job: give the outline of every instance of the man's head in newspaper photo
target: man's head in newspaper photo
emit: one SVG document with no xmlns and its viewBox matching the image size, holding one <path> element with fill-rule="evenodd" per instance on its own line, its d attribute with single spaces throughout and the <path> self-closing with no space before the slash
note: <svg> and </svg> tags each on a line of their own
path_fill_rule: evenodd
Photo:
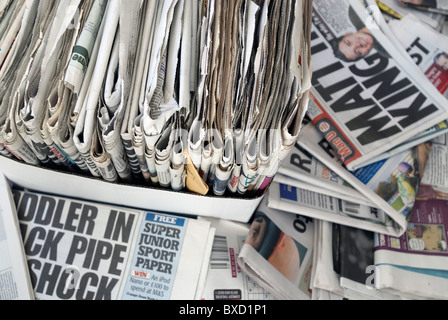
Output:
<svg viewBox="0 0 448 320">
<path fill-rule="evenodd" d="M 297 283 L 301 262 L 301 256 L 296 243 L 293 239 L 284 233 L 264 214 L 260 212 L 258 212 L 252 224 L 247 237 L 245 243 L 250 245 L 286 278 L 293 283 Z"/>
<path fill-rule="evenodd" d="M 437 54 L 434 60 L 435 64 L 439 67 L 445 71 L 448 71 L 448 54 L 444 52 Z"/>
<path fill-rule="evenodd" d="M 333 49 L 335 56 L 341 60 L 347 62 L 355 62 L 368 55 L 374 48 L 382 55 L 385 51 L 381 45 L 377 42 L 370 30 L 354 11 L 350 6 L 348 16 L 356 31 L 348 32 L 343 35 L 332 40 L 330 43 Z"/>
<path fill-rule="evenodd" d="M 369 30 L 366 27 L 354 33 L 351 33 L 335 39 L 332 44 L 334 51 L 336 57 L 344 61 L 348 62 L 353 61 L 357 61 L 368 54 L 373 48 L 374 44 L 374 39 Z"/>
</svg>

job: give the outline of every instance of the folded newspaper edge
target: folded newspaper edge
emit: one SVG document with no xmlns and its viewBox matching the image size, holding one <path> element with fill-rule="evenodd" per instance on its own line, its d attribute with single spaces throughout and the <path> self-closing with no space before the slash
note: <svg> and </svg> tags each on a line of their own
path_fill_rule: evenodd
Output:
<svg viewBox="0 0 448 320">
<path fill-rule="evenodd" d="M 311 191 L 304 186 L 300 186 L 300 183 L 296 184 L 287 184 L 274 182 L 267 197 L 268 199 L 268 205 L 270 208 L 305 216 L 315 219 L 328 221 L 334 223 L 355 227 L 374 232 L 382 232 L 391 233 L 388 229 L 369 217 L 375 217 L 379 221 L 384 219 L 384 214 L 381 210 L 351 201 L 344 200 L 320 193 Z"/>
<path fill-rule="evenodd" d="M 347 197 L 361 203 L 368 204 L 373 204 L 366 197 L 344 180 L 301 147 L 299 142 L 298 142 L 283 163 L 278 172 L 274 180 L 284 180 L 287 176 L 290 183 L 292 179 L 312 185 L 314 190 L 318 189 L 317 193 L 325 190 L 326 195 L 328 192 L 332 195 L 338 194 L 341 197 Z"/>
<path fill-rule="evenodd" d="M 341 163 L 336 160 L 331 158 L 320 146 L 319 144 L 323 139 L 321 134 L 316 129 L 314 125 L 311 123 L 306 126 L 302 132 L 302 136 L 300 140 L 300 144 L 318 159 L 341 177 L 351 184 L 355 188 L 366 196 L 370 200 L 378 206 L 378 209 L 382 210 L 395 222 L 391 225 L 384 225 L 382 233 L 398 236 L 404 233 L 407 225 L 406 217 L 400 214 L 375 193 L 369 189 L 359 180 L 352 175 Z"/>
<path fill-rule="evenodd" d="M 321 220 L 316 223 L 315 252 L 315 259 L 314 264 L 315 268 L 313 276 L 313 293 L 316 291 L 315 295 L 319 294 L 319 290 L 324 290 L 345 299 L 358 300 L 403 300 L 399 295 L 386 292 L 372 288 L 369 282 L 371 274 L 366 272 L 366 282 L 362 284 L 355 283 L 350 283 L 350 287 L 346 285 L 348 279 L 342 277 L 335 269 L 333 249 L 338 245 L 333 243 L 332 229 L 333 225 L 331 222 Z M 352 288 L 355 284 L 355 289 Z"/>
</svg>

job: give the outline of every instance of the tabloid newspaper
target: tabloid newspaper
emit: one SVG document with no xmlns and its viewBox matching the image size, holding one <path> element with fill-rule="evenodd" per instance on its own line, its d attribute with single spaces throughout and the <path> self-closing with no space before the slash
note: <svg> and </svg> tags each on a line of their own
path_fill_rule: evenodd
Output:
<svg viewBox="0 0 448 320">
<path fill-rule="evenodd" d="M 378 25 L 374 17 L 370 16 L 366 7 L 356 0 L 333 1 L 315 0 L 313 13 L 311 50 L 313 59 L 312 97 L 308 111 L 308 115 L 330 143 L 349 170 L 357 168 L 367 161 L 413 138 L 447 119 L 446 99 L 417 67 L 408 59 L 403 59 L 403 49 L 399 50 Z"/>
<path fill-rule="evenodd" d="M 14 198 L 32 282 L 36 299 L 43 300 L 193 300 L 198 292 L 201 273 L 208 264 L 209 252 L 214 231 L 209 222 L 156 213 L 106 205 L 23 191 L 14 190 Z"/>
<path fill-rule="evenodd" d="M 309 123 L 303 128 L 299 142 L 301 146 L 330 169 L 361 193 L 375 205 L 366 211 L 367 215 L 355 214 L 342 214 L 337 210 L 320 210 L 320 219 L 337 219 L 337 223 L 343 223 L 349 226 L 361 228 L 394 236 L 399 236 L 403 234 L 407 225 L 407 221 L 414 205 L 417 193 L 426 165 L 427 160 L 432 146 L 430 142 L 425 143 L 380 162 L 373 164 L 352 172 L 346 169 L 324 137 L 315 127 L 313 123 Z M 270 199 L 270 205 L 296 212 L 300 210 L 301 214 L 306 214 L 304 207 L 300 208 L 301 195 L 299 190 L 289 187 L 283 189 L 279 187 L 274 195 L 278 199 Z M 313 212 L 318 215 L 319 210 Z M 340 217 L 334 217 L 335 213 Z"/>
<path fill-rule="evenodd" d="M 417 66 L 437 89 L 446 98 L 447 88 L 444 84 L 444 76 L 443 67 L 444 57 L 442 51 L 436 47 L 442 48 L 446 42 L 446 37 L 437 32 L 426 24 L 420 15 L 416 16 L 419 12 L 409 8 L 407 14 L 392 20 L 388 23 L 383 19 L 384 15 L 376 15 L 378 23 L 390 39 L 404 55 L 404 59 Z M 431 128 L 424 131 L 418 134 L 414 137 L 385 152 L 362 163 L 353 167 L 355 169 L 389 158 L 399 153 L 444 134 L 448 131 L 448 121 L 445 120 Z M 381 6 L 370 0 L 368 0 L 368 9 L 375 13 L 380 11 Z"/>
<path fill-rule="evenodd" d="M 34 292 L 28 267 L 23 243 L 21 235 L 14 202 L 11 189 L 9 183 L 3 175 L 0 175 L 0 269 L 0 300 L 34 300 Z"/>
<path fill-rule="evenodd" d="M 313 253 L 314 221 L 306 217 L 283 212 L 269 208 L 265 198 L 257 211 L 238 258 L 238 265 L 257 283 L 270 292 L 277 298 L 283 300 L 311 300 L 311 295 L 310 287 Z"/>
</svg>

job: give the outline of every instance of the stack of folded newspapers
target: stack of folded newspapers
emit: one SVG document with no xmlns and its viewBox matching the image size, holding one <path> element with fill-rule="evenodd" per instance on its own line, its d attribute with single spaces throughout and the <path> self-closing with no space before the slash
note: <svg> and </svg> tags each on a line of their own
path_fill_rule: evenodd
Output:
<svg viewBox="0 0 448 320">
<path fill-rule="evenodd" d="M 122 0 L 63 0 L 58 1 L 2 0 L 0 6 L 0 154 L 20 160 L 28 164 L 78 173 L 112 182 L 134 183 L 177 190 L 187 190 L 200 194 L 256 196 L 264 192 L 283 160 L 295 143 L 308 105 L 311 82 L 310 32 L 312 1 L 274 1 L 237 0 L 227 1 L 175 0 L 166 1 Z"/>
</svg>

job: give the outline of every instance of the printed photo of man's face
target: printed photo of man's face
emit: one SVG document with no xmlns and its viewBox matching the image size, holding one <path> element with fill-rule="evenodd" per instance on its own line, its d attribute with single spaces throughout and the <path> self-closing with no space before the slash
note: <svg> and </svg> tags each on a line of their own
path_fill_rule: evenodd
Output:
<svg viewBox="0 0 448 320">
<path fill-rule="evenodd" d="M 438 66 L 446 71 L 448 71 L 448 54 L 444 53 L 438 55 L 435 60 L 436 65 L 438 65 Z"/>
<path fill-rule="evenodd" d="M 371 51 L 374 46 L 374 39 L 372 35 L 368 30 L 362 29 L 355 33 L 345 35 L 339 43 L 339 50 L 342 55 L 348 60 L 357 60 L 367 55 Z"/>
</svg>

